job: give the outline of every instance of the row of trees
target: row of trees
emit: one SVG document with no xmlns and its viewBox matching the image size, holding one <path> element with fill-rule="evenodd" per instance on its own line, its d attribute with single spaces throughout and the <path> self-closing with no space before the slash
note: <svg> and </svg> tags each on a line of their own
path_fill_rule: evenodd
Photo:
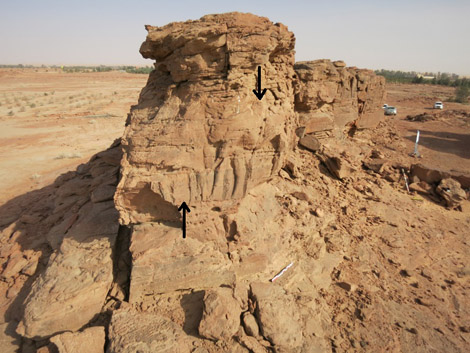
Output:
<svg viewBox="0 0 470 353">
<path fill-rule="evenodd" d="M 46 68 L 61 69 L 65 72 L 71 73 L 82 72 L 99 72 L 120 71 L 124 71 L 130 73 L 145 74 L 149 74 L 153 70 L 153 66 L 136 67 L 138 66 L 108 66 L 104 65 L 96 66 L 60 66 L 56 65 L 48 66 L 43 65 L 39 66 L 18 64 L 19 65 L 0 65 L 0 68 Z"/>
<path fill-rule="evenodd" d="M 409 72 L 390 70 L 382 70 L 384 69 L 375 71 L 377 75 L 384 76 L 388 82 L 399 83 L 427 84 L 448 86 L 456 88 L 455 96 L 454 100 L 458 102 L 464 103 L 468 102 L 468 98 L 470 95 L 470 79 L 466 78 L 460 78 L 457 74 L 443 73 L 429 73 L 419 74 L 413 71 Z M 431 80 L 430 77 L 434 77 Z"/>
<path fill-rule="evenodd" d="M 106 66 L 102 65 L 100 66 L 66 66 L 62 67 L 63 71 L 68 72 L 99 72 L 120 71 L 124 71 L 128 73 L 145 74 L 149 74 L 154 68 L 150 66 L 139 67 L 133 66 Z"/>
<path fill-rule="evenodd" d="M 420 74 L 414 71 L 409 72 L 390 70 L 385 70 L 377 70 L 374 72 L 378 75 L 384 76 L 388 82 L 401 83 L 414 83 L 433 84 L 449 86 L 455 87 L 464 86 L 470 86 L 470 80 L 466 78 L 460 78 L 457 74 L 445 73 L 428 73 Z"/>
</svg>

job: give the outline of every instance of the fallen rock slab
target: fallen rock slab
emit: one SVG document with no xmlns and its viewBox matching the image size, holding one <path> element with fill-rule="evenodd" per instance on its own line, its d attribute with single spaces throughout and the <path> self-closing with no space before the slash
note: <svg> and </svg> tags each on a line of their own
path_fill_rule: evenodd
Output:
<svg viewBox="0 0 470 353">
<path fill-rule="evenodd" d="M 330 172 L 334 176 L 341 180 L 345 178 L 350 176 L 356 169 L 352 168 L 346 160 L 333 152 L 325 149 L 318 154 L 320 159 Z"/>
<path fill-rule="evenodd" d="M 410 169 L 410 177 L 412 178 L 416 176 L 419 180 L 427 182 L 428 184 L 432 184 L 440 182 L 441 180 L 450 176 L 450 174 L 444 171 L 434 168 L 428 167 L 424 165 L 420 164 L 413 164 Z"/>
<path fill-rule="evenodd" d="M 461 187 L 466 189 L 470 188 L 470 175 L 460 172 L 453 171 L 449 172 L 447 171 L 443 171 L 437 168 L 431 167 L 421 164 L 412 164 L 410 170 L 410 176 L 412 177 L 417 176 L 421 180 L 426 182 L 430 184 L 435 184 L 439 183 L 443 179 L 448 178 L 452 178 L 460 183 Z"/>
<path fill-rule="evenodd" d="M 116 310 L 113 313 L 108 333 L 109 345 L 106 353 L 186 353 L 191 352 L 191 341 L 180 327 L 169 319 L 156 313 L 148 313 L 138 312 L 129 308 Z"/>
<path fill-rule="evenodd" d="M 77 353 L 81 352 L 94 353 L 103 353 L 105 344 L 105 328 L 101 326 L 97 327 L 91 327 L 79 332 L 67 332 L 51 337 L 50 341 L 55 345 L 58 350 L 58 353 Z"/>
</svg>

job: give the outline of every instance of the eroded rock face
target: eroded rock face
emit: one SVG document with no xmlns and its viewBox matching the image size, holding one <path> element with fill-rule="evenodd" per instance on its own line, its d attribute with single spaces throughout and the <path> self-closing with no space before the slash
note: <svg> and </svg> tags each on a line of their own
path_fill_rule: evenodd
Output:
<svg viewBox="0 0 470 353">
<path fill-rule="evenodd" d="M 93 198 L 93 195 L 101 194 L 100 190 L 105 190 L 108 195 L 116 186 L 118 177 L 117 173 L 120 153 L 119 140 L 110 149 L 94 156 L 90 162 L 79 167 L 77 172 L 71 172 L 59 178 L 57 190 L 50 196 L 50 203 L 54 205 L 50 217 L 56 223 L 47 234 L 42 234 L 54 251 L 50 257 L 45 271 L 36 278 L 24 303 L 24 311 L 17 329 L 18 334 L 30 338 L 44 338 L 60 332 L 78 330 L 100 313 L 113 280 L 113 264 L 112 253 L 119 228 L 118 213 L 109 197 Z"/>
<path fill-rule="evenodd" d="M 235 276 L 233 267 L 227 256 L 218 250 L 217 245 L 208 241 L 204 242 L 190 237 L 183 239 L 180 228 L 157 223 L 149 223 L 135 226 L 132 234 L 130 250 L 132 254 L 132 267 L 130 293 L 130 302 L 137 303 L 144 301 L 149 295 L 193 288 L 202 289 L 234 284 Z"/>
<path fill-rule="evenodd" d="M 124 156 L 122 163 L 122 177 L 115 199 L 123 224 L 161 220 L 176 220 L 179 216 L 176 209 L 183 201 L 193 204 L 200 201 L 238 199 L 243 197 L 249 189 L 269 179 L 278 172 L 287 153 L 295 143 L 295 125 L 293 77 L 294 51 L 294 35 L 281 24 L 274 24 L 267 19 L 248 14 L 231 13 L 206 16 L 197 21 L 174 23 L 160 28 L 147 25 L 148 35 L 140 50 L 144 57 L 156 60 L 155 68 L 140 96 L 139 103 L 131 111 L 123 140 Z M 261 66 L 263 87 L 268 91 L 260 102 L 252 91 L 257 85 L 257 66 Z"/>
<path fill-rule="evenodd" d="M 295 70 L 299 79 L 299 84 L 296 91 L 295 108 L 299 115 L 300 125 L 305 127 L 305 134 L 338 128 L 342 130 L 346 125 L 354 123 L 360 127 L 367 127 L 372 126 L 380 121 L 379 117 L 383 114 L 381 108 L 385 93 L 385 78 L 377 76 L 370 70 L 359 69 L 352 67 L 345 67 L 345 63 L 341 61 L 332 62 L 326 59 L 311 61 L 295 63 Z"/>
<path fill-rule="evenodd" d="M 290 295 L 286 294 L 282 288 L 268 283 L 251 283 L 251 293 L 257 304 L 257 310 L 256 315 L 261 324 L 261 331 L 264 336 L 277 347 L 277 351 L 286 352 L 300 352 L 302 344 L 302 333 L 301 318 L 293 299 Z"/>
</svg>

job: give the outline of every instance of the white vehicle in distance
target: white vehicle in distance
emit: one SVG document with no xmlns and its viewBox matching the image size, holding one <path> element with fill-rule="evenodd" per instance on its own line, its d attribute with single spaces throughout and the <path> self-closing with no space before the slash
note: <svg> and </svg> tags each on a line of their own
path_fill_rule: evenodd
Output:
<svg viewBox="0 0 470 353">
<path fill-rule="evenodd" d="M 434 107 L 434 109 L 441 109 L 442 111 L 443 107 L 443 103 L 439 101 L 437 102 L 435 102 Z"/>
<path fill-rule="evenodd" d="M 385 109 L 385 115 L 395 115 L 397 114 L 397 110 L 396 107 L 391 106 L 387 106 Z"/>
</svg>

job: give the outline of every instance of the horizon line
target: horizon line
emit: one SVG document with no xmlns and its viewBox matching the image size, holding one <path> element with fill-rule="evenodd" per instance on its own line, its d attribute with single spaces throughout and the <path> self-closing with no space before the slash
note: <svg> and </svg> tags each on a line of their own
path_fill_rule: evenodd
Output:
<svg viewBox="0 0 470 353">
<path fill-rule="evenodd" d="M 50 68 L 73 67 L 83 67 L 87 68 L 100 67 L 110 67 L 115 68 L 120 67 L 131 66 L 139 68 L 140 67 L 150 67 L 154 66 L 155 62 L 147 65 L 141 64 L 30 64 L 26 63 L 10 64 L 6 64 L 0 63 L 0 68 L 20 68 L 21 64 L 25 68 Z M 459 77 L 468 78 L 470 75 L 454 73 L 455 72 L 436 71 L 438 72 L 430 71 L 426 71 L 406 70 L 383 68 L 378 69 L 362 68 L 358 67 L 360 69 L 368 69 L 374 71 L 374 72 L 382 70 L 409 73 L 423 74 L 424 73 L 439 74 L 443 74 L 456 75 Z M 325 60 L 323 59 L 315 59 L 313 60 L 307 60 L 308 61 Z M 358 66 L 348 66 L 346 67 L 356 67 Z M 295 63 L 300 62 L 306 60 L 302 60 Z M 330 59 L 326 60 L 335 61 Z"/>
</svg>

